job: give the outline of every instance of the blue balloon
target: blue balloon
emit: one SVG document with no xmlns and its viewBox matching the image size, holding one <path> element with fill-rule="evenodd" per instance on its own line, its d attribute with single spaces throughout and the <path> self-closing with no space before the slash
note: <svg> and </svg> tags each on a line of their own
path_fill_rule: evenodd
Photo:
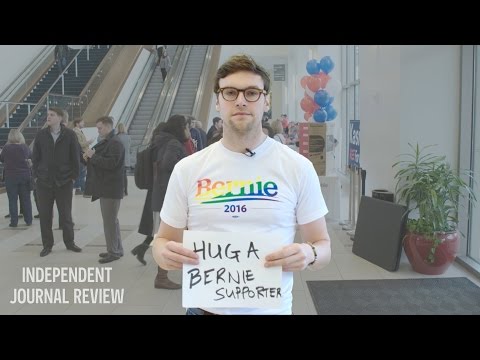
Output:
<svg viewBox="0 0 480 360">
<path fill-rule="evenodd" d="M 318 90 L 314 95 L 314 101 L 322 108 L 327 106 L 330 97 L 327 91 L 323 90 Z"/>
<path fill-rule="evenodd" d="M 326 121 L 328 116 L 325 110 L 323 109 L 318 109 L 314 112 L 313 117 L 316 122 L 322 123 Z"/>
<path fill-rule="evenodd" d="M 327 74 L 331 72 L 332 71 L 334 67 L 334 63 L 330 57 L 329 56 L 325 56 L 320 60 L 319 65 L 320 70 Z"/>
<path fill-rule="evenodd" d="M 311 75 L 319 73 L 318 72 L 318 68 L 317 61 L 314 59 L 310 60 L 306 63 L 306 68 L 307 72 Z"/>
<path fill-rule="evenodd" d="M 333 106 L 331 105 L 330 105 L 326 107 L 325 110 L 327 114 L 327 121 L 331 121 L 335 119 L 337 116 L 337 112 Z"/>
<path fill-rule="evenodd" d="M 328 106 L 333 104 L 334 99 L 333 95 L 332 97 L 329 97 L 325 106 L 325 107 L 329 107 Z"/>
</svg>

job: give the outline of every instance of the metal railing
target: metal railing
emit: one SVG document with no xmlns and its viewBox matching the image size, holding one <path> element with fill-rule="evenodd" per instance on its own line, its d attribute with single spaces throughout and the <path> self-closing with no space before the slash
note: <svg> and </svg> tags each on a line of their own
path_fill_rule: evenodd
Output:
<svg viewBox="0 0 480 360">
<path fill-rule="evenodd" d="M 165 121 L 173 105 L 173 101 L 178 90 L 179 85 L 187 62 L 191 47 L 190 45 L 179 45 L 176 50 L 170 71 L 167 74 L 158 102 L 152 115 L 152 119 L 149 123 L 142 143 L 139 147 L 146 146 L 150 143 L 153 131 L 161 122 Z"/>
<path fill-rule="evenodd" d="M 77 76 L 78 72 L 77 59 L 82 51 L 87 51 L 87 59 L 89 56 L 90 45 L 87 45 L 78 52 L 58 78 L 41 98 L 33 110 L 25 119 L 19 127 L 20 132 L 27 127 L 42 127 L 42 120 L 46 117 L 46 113 L 51 104 L 59 105 L 60 104 L 67 104 L 65 110 L 72 114 L 72 118 L 81 116 L 85 110 L 98 89 L 101 83 L 110 69 L 112 64 L 116 59 L 120 50 L 116 47 L 123 47 L 123 45 L 117 46 L 113 46 L 97 68 L 96 72 L 92 76 L 92 77 L 85 87 L 80 96 L 71 96 L 60 94 L 51 94 L 50 92 L 58 81 L 62 81 L 62 94 L 64 91 L 63 82 L 65 73 L 71 66 Z"/>
<path fill-rule="evenodd" d="M 121 51 L 126 45 L 113 45 L 110 50 L 102 61 L 97 68 L 96 72 L 94 74 L 88 82 L 79 96 L 85 96 L 86 102 L 86 108 L 95 95 L 101 84 L 109 72 L 112 66 L 117 59 Z"/>
<path fill-rule="evenodd" d="M 48 61 L 51 54 L 54 49 L 54 45 L 48 45 L 40 51 L 39 55 L 34 58 L 26 67 L 25 70 L 20 73 L 11 84 L 11 85 L 0 94 L 0 101 L 6 101 L 6 99 L 10 99 L 13 95 L 19 91 L 25 91 L 35 84 L 29 83 L 29 78 L 34 74 L 38 67 Z"/>
<path fill-rule="evenodd" d="M 5 118 L 6 120 L 2 127 L 10 128 L 10 112 L 12 109 L 22 105 L 26 105 L 28 108 L 28 114 L 30 114 L 31 110 L 37 105 L 36 103 L 18 102 L 4 101 L 0 101 L 0 109 L 4 109 L 0 111 L 5 111 Z"/>
<path fill-rule="evenodd" d="M 0 125 L 1 125 L 8 120 L 9 116 L 15 109 L 17 105 L 9 106 L 5 103 L 7 102 L 11 104 L 15 103 L 15 99 L 20 100 L 26 92 L 30 91 L 37 82 L 42 73 L 39 69 L 50 68 L 53 55 L 54 45 L 50 45 L 43 48 L 40 52 L 25 68 L 15 79 L 8 88 L 3 91 L 0 95 L 0 99 L 3 103 L 0 107 Z M 3 117 L 3 112 L 7 106 L 6 115 L 7 116 Z"/>
</svg>

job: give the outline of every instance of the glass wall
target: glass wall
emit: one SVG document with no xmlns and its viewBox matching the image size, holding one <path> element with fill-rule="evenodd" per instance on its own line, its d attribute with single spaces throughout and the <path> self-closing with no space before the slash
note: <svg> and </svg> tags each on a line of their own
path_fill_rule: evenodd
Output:
<svg viewBox="0 0 480 360">
<path fill-rule="evenodd" d="M 342 127 L 344 130 L 344 134 L 342 152 L 341 156 L 342 160 L 341 166 L 343 171 L 346 171 L 348 163 L 349 130 L 349 120 L 359 120 L 359 87 L 360 83 L 359 78 L 359 45 L 344 45 L 342 48 L 342 84 L 345 91 L 342 92 Z"/>
<path fill-rule="evenodd" d="M 473 136 L 471 150 L 471 157 L 470 161 L 471 165 L 471 169 L 474 173 L 474 187 L 476 196 L 480 201 L 480 194 L 479 190 L 480 180 L 480 77 L 479 73 L 480 67 L 480 46 L 474 46 L 474 72 L 473 111 L 472 132 Z M 471 207 L 470 222 L 470 228 L 469 245 L 467 249 L 467 255 L 480 265 L 480 206 L 477 202 L 477 205 Z"/>
<path fill-rule="evenodd" d="M 475 270 L 480 271 L 480 73 L 480 46 L 462 46 L 462 93 L 461 126 L 460 153 L 460 168 L 472 170 L 473 180 L 468 178 L 477 198 L 477 205 L 464 202 L 459 214 L 459 227 L 461 231 L 466 238 L 466 245 L 462 244 L 462 248 L 460 252 L 460 259 Z"/>
</svg>

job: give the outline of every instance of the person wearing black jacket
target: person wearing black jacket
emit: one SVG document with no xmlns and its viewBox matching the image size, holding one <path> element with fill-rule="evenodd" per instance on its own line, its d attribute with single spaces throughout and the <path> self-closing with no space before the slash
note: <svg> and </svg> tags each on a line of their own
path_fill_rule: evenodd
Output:
<svg viewBox="0 0 480 360">
<path fill-rule="evenodd" d="M 53 205 L 56 200 L 60 221 L 63 231 L 63 240 L 67 249 L 79 253 L 83 250 L 75 245 L 72 216 L 72 200 L 73 184 L 79 175 L 80 149 L 76 134 L 62 124 L 64 113 L 62 109 L 53 107 L 48 110 L 47 119 L 47 127 L 39 131 L 35 137 L 32 155 L 33 169 L 33 175 L 36 183 L 43 249 L 40 254 L 41 257 L 48 255 L 51 251 L 54 244 L 54 240 L 52 228 Z"/>
<path fill-rule="evenodd" d="M 183 115 L 175 114 L 170 117 L 166 123 L 161 123 L 154 131 L 154 136 L 151 146 L 154 152 L 152 167 L 153 167 L 153 187 L 147 193 L 139 229 L 139 233 L 143 234 L 147 236 L 143 243 L 135 247 L 132 252 L 142 264 L 146 265 L 144 258 L 145 253 L 153 239 L 153 235 L 157 232 L 160 222 L 160 212 L 170 176 L 176 163 L 187 155 L 183 144 L 188 138 L 188 133 L 187 118 Z M 154 281 L 154 287 L 158 289 L 180 289 L 182 285 L 172 282 L 168 277 L 168 271 L 158 267 L 157 275 Z"/>
<path fill-rule="evenodd" d="M 99 134 L 103 139 L 92 148 L 87 150 L 83 155 L 84 160 L 88 162 L 87 173 L 87 193 L 92 193 L 92 202 L 100 198 L 100 205 L 103 221 L 104 231 L 106 242 L 107 252 L 100 253 L 99 263 L 108 263 L 119 259 L 124 253 L 122 245 L 118 217 L 121 200 L 124 194 L 124 166 L 125 152 L 123 144 L 115 133 L 113 126 L 113 118 L 106 116 L 102 116 L 96 122 L 96 126 Z"/>
</svg>

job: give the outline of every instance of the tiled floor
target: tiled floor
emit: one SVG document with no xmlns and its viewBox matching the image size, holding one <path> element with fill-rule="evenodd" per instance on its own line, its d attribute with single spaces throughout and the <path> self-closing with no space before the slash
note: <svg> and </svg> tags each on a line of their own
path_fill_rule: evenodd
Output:
<svg viewBox="0 0 480 360">
<path fill-rule="evenodd" d="M 98 267 L 98 253 L 104 251 L 103 229 L 100 211 L 98 202 L 91 203 L 89 199 L 74 195 L 73 206 L 73 215 L 75 223 L 75 238 L 78 245 L 83 248 L 83 253 L 74 253 L 66 250 L 63 244 L 60 230 L 54 230 L 56 244 L 51 254 L 43 258 L 38 257 L 41 247 L 39 222 L 36 218 L 32 227 L 21 225 L 15 229 L 8 228 L 9 220 L 3 217 L 8 211 L 8 202 L 6 194 L 0 194 L 0 290 L 0 314 L 137 314 L 141 315 L 156 314 L 184 314 L 184 310 L 181 306 L 181 291 L 157 290 L 152 286 L 157 271 L 150 252 L 146 254 L 147 266 L 141 265 L 129 251 L 143 240 L 143 236 L 136 232 L 141 213 L 146 192 L 136 189 L 130 177 L 130 194 L 122 201 L 119 218 L 121 226 L 125 256 L 120 260 L 107 264 L 113 268 L 110 283 L 84 284 L 72 283 L 68 284 L 56 283 L 55 288 L 60 289 L 65 288 L 67 293 L 73 292 L 73 288 L 124 289 L 123 304 L 74 304 L 72 300 L 67 304 L 10 304 L 15 289 L 24 288 L 52 288 L 52 284 L 22 284 L 22 267 L 67 266 Z M 402 256 L 400 268 L 398 272 L 389 272 L 351 253 L 352 243 L 335 221 L 330 221 L 328 225 L 332 241 L 332 249 L 333 255 L 331 263 L 321 271 L 306 271 L 294 274 L 295 283 L 293 290 L 294 305 L 293 310 L 295 314 L 316 314 L 306 282 L 308 280 L 335 280 L 416 278 L 425 276 L 412 271 L 406 258 Z M 466 272 L 458 265 L 454 264 L 442 277 L 465 276 L 480 286 L 480 280 Z M 182 279 L 179 271 L 170 274 L 171 279 L 178 282 Z M 57 226 L 58 217 L 56 213 L 53 226 Z M 24 224 L 21 219 L 18 224 Z"/>
</svg>

